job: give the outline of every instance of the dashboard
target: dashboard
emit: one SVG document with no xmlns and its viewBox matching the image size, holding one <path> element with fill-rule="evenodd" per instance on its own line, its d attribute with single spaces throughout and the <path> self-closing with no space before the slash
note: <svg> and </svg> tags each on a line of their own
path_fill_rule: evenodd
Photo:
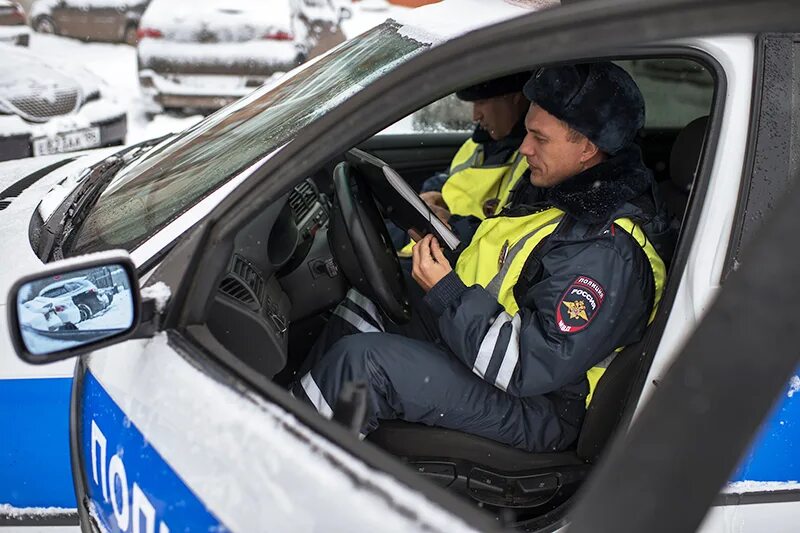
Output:
<svg viewBox="0 0 800 533">
<path fill-rule="evenodd" d="M 336 305 L 345 296 L 347 284 L 333 260 L 327 240 L 330 207 L 326 196 L 319 191 L 311 179 L 306 179 L 243 228 L 237 235 L 232 244 L 227 266 L 221 279 L 209 314 L 208 327 L 218 341 L 247 365 L 267 377 L 274 377 L 287 363 L 289 327 L 292 323 L 317 314 Z"/>
</svg>

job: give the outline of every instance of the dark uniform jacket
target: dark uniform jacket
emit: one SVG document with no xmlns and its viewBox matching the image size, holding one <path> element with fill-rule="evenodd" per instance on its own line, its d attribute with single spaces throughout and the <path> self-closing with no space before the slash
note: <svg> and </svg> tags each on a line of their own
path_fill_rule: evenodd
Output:
<svg viewBox="0 0 800 533">
<path fill-rule="evenodd" d="M 497 216 L 510 217 L 525 215 L 555 206 L 566 213 L 554 232 L 539 244 L 529 256 L 513 291 L 519 310 L 519 319 L 505 322 L 500 331 L 491 334 L 496 343 L 493 354 L 503 354 L 513 342 L 520 353 L 506 392 L 515 396 L 547 395 L 557 402 L 567 401 L 570 406 L 580 406 L 579 416 L 583 417 L 584 403 L 578 400 L 588 394 L 586 372 L 620 347 L 638 341 L 645 331 L 654 301 L 654 279 L 646 254 L 627 232 L 613 227 L 613 220 L 623 217 L 633 219 L 646 233 L 666 262 L 670 258 L 672 237 L 663 204 L 656 199 L 652 173 L 643 165 L 638 147 L 632 146 L 550 190 L 537 189 L 526 180 L 514 193 L 510 206 Z M 479 285 L 467 287 L 453 271 L 434 286 L 424 298 L 438 319 L 441 337 L 453 353 L 472 369 L 479 350 L 495 320 L 505 312 L 495 297 Z M 565 334 L 556 324 L 556 313 L 564 295 L 581 276 L 596 281 L 605 293 L 605 297 L 589 324 L 578 332 Z M 484 379 L 493 381 L 500 363 L 491 363 Z"/>
</svg>

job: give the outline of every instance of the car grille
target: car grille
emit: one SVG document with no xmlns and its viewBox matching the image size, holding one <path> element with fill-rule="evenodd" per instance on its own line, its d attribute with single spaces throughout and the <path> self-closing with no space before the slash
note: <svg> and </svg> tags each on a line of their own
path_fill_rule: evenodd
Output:
<svg viewBox="0 0 800 533">
<path fill-rule="evenodd" d="M 58 87 L 33 87 L 29 94 L 15 96 L 7 100 L 7 104 L 11 107 L 14 112 L 24 119 L 34 122 L 42 122 L 56 116 L 69 114 L 75 111 L 80 104 L 80 98 L 79 91 L 73 87 L 62 88 Z"/>
</svg>

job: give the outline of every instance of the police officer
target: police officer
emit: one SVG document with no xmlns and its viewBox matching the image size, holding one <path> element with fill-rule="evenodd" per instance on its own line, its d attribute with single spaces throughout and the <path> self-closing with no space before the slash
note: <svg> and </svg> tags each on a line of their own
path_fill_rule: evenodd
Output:
<svg viewBox="0 0 800 533">
<path fill-rule="evenodd" d="M 382 419 L 399 419 L 461 430 L 534 452 L 563 450 L 575 442 L 597 381 L 618 349 L 641 338 L 660 300 L 666 275 L 664 263 L 652 243 L 665 228 L 667 219 L 656 206 L 652 173 L 645 167 L 633 138 L 644 123 L 644 100 L 637 86 L 625 71 L 609 62 L 542 68 L 525 84 L 524 93 L 531 103 L 525 121 L 527 133 L 520 149 L 530 167 L 529 180 L 514 191 L 510 205 L 497 216 L 487 218 L 455 262 L 448 259 L 432 236 L 424 237 L 413 249 L 413 276 L 425 297 L 412 301 L 414 317 L 409 325 L 399 327 L 384 319 L 371 301 L 353 290 L 335 311 L 301 380 L 291 388 L 293 394 L 310 402 L 328 417 L 346 381 L 367 382 L 369 397 L 363 434 L 374 430 Z M 535 188 L 547 189 L 543 202 Z"/>
<path fill-rule="evenodd" d="M 496 214 L 508 201 L 511 190 L 520 180 L 527 169 L 526 159 L 517 150 L 525 135 L 524 118 L 529 104 L 522 92 L 522 87 L 530 77 L 530 72 L 523 72 L 497 78 L 471 86 L 456 92 L 457 99 L 471 103 L 473 121 L 476 125 L 470 138 L 466 140 L 455 155 L 447 172 L 435 175 L 423 183 L 420 196 L 440 218 L 451 225 L 455 233 L 464 241 L 469 241 L 477 227 L 484 218 Z M 400 256 L 410 256 L 413 242 L 401 249 Z M 407 242 L 407 238 L 402 234 L 400 243 Z"/>
</svg>

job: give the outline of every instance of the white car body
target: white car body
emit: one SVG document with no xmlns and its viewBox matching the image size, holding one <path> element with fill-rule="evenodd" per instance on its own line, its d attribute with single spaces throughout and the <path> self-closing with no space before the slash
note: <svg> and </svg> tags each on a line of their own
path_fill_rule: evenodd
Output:
<svg viewBox="0 0 800 533">
<path fill-rule="evenodd" d="M 71 297 L 61 297 L 57 298 L 37 297 L 27 303 L 30 309 L 39 309 L 52 308 L 55 312 L 57 316 L 63 324 L 71 323 L 76 324 L 82 320 L 80 311 L 71 299 Z"/>
<path fill-rule="evenodd" d="M 180 528 L 164 516 L 147 494 L 158 494 L 158 488 L 133 475 L 146 459 L 114 453 L 123 444 L 133 446 L 143 434 L 163 462 L 206 509 L 190 518 L 197 527 L 221 524 L 235 531 L 254 531 L 269 523 L 276 529 L 320 529 L 334 524 L 342 531 L 363 527 L 406 532 L 424 527 L 436 530 L 466 531 L 472 528 L 383 472 L 376 471 L 310 430 L 287 411 L 247 393 L 233 390 L 223 380 L 199 371 L 163 333 L 149 340 L 133 340 L 93 352 L 88 359 L 94 389 L 107 393 L 107 403 L 125 416 L 97 416 L 84 421 L 92 433 L 83 435 L 84 450 L 91 451 L 84 466 L 88 485 L 98 494 L 121 490 L 138 496 L 113 509 L 117 527 L 126 531 L 132 513 L 138 522 L 140 510 L 150 527 Z M 718 62 L 727 77 L 725 102 L 713 169 L 704 198 L 696 234 L 662 338 L 638 406 L 642 407 L 710 306 L 718 292 L 734 222 L 743 173 L 753 93 L 755 35 L 743 34 L 645 44 L 649 47 L 674 47 L 703 52 Z M 6 294 L 14 280 L 43 266 L 28 242 L 27 226 L 45 193 L 56 187 L 55 198 L 62 197 L 80 183 L 81 170 L 109 155 L 109 150 L 85 155 L 48 173 L 17 196 L 0 216 L 4 229 L 0 245 L 19 251 L 13 263 L 0 269 L 0 294 Z M 703 533 L 794 531 L 800 502 L 790 501 L 778 504 L 724 505 L 713 508 L 702 528 Z M 278 148 L 183 213 L 130 253 L 136 266 L 148 264 L 159 252 L 199 222 L 282 148 Z M 432 30 L 445 28 L 433 41 L 438 42 L 472 29 L 447 16 L 452 1 L 424 8 L 407 22 L 409 35 L 431 35 Z M 7 357 L 0 360 L 0 377 L 70 376 L 74 362 L 66 361 L 38 368 Z M 0 190 L 56 158 L 0 164 Z M 764 484 L 746 481 L 730 484 L 723 492 L 738 494 L 799 488 L 787 480 Z M 4 311 L 5 299 L 0 301 L 0 353 L 13 353 Z M 497 20 L 519 13 L 507 3 L 491 6 Z M 294 507 L 299 501 L 314 501 L 316 513 Z M 346 508 L 340 506 L 339 494 L 353 493 Z M 229 449 L 242 460 L 232 461 L 218 450 Z M 191 432 L 194 444 L 187 448 L 182 439 Z M 247 104 L 248 98 L 230 107 L 228 113 Z M 355 517 L 350 502 L 356 502 L 362 511 Z M 303 70 L 302 66 L 286 76 L 290 78 Z"/>
</svg>

